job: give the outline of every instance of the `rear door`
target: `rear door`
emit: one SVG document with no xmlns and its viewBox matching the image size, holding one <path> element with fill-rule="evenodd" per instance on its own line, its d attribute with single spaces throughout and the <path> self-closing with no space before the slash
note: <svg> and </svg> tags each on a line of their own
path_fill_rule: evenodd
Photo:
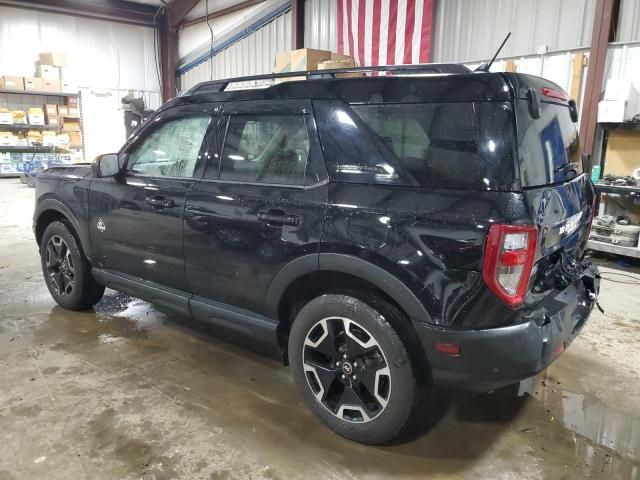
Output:
<svg viewBox="0 0 640 480">
<path fill-rule="evenodd" d="M 284 265 L 296 258 L 318 253 L 328 193 L 328 183 L 310 103 L 306 101 L 285 101 L 231 102 L 225 104 L 218 125 L 215 152 L 205 171 L 204 178 L 198 181 L 190 191 L 186 202 L 184 236 L 187 281 L 195 300 L 211 300 L 237 306 L 260 314 L 264 313 L 264 298 L 273 278 Z"/>
<path fill-rule="evenodd" d="M 553 84 L 533 87 L 539 108 L 539 119 L 532 113 L 531 104 L 535 99 L 516 98 L 518 153 L 521 183 L 535 223 L 538 227 L 539 256 L 545 257 L 561 250 L 576 259 L 581 258 L 586 248 L 595 193 L 589 176 L 582 171 L 577 124 L 573 121 L 566 94 Z"/>
<path fill-rule="evenodd" d="M 205 152 L 200 150 L 212 117 L 204 106 L 196 108 L 176 108 L 163 113 L 130 145 L 120 154 L 126 156 L 126 165 L 124 173 L 115 177 L 93 179 L 90 188 L 90 233 L 94 256 L 94 266 L 117 274 L 123 274 L 181 291 L 187 290 L 184 268 L 182 229 L 184 205 L 187 192 L 193 184 L 197 166 Z"/>
</svg>

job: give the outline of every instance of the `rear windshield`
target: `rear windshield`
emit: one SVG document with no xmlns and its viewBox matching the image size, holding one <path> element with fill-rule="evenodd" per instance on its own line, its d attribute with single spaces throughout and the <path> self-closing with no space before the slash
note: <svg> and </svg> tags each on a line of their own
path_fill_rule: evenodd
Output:
<svg viewBox="0 0 640 480">
<path fill-rule="evenodd" d="M 435 188 L 511 190 L 515 179 L 515 144 L 512 109 L 508 103 L 491 103 L 487 102 L 348 105 L 338 101 L 314 102 L 320 134 L 328 166 L 333 179 L 346 182 L 421 185 Z"/>
<path fill-rule="evenodd" d="M 523 187 L 532 187 L 564 182 L 574 178 L 582 173 L 582 166 L 579 153 L 579 143 L 577 125 L 571 120 L 568 106 L 553 103 L 541 102 L 540 118 L 534 120 L 529 113 L 527 100 L 517 100 L 516 104 L 518 123 L 518 151 L 521 179 Z"/>
</svg>

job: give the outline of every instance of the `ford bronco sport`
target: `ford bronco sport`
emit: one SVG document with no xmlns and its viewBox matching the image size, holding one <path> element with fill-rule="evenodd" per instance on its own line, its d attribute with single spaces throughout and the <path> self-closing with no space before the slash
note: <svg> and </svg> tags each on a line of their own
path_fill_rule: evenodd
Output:
<svg viewBox="0 0 640 480">
<path fill-rule="evenodd" d="M 93 164 L 50 168 L 38 176 L 34 228 L 46 284 L 56 302 L 68 309 L 86 309 L 99 302 L 107 286 L 226 329 L 233 329 L 280 348 L 308 406 L 336 433 L 364 443 L 386 442 L 403 432 L 421 395 L 435 382 L 484 392 L 528 378 L 543 370 L 563 352 L 583 327 L 597 299 L 599 273 L 584 258 L 594 206 L 594 188 L 579 158 L 576 106 L 556 84 L 524 74 L 471 72 L 461 65 L 386 67 L 387 73 L 340 79 L 335 71 L 256 89 L 227 89 L 235 81 L 263 81 L 265 76 L 202 83 L 164 105 L 134 133 L 118 154 L 101 155 Z"/>
</svg>

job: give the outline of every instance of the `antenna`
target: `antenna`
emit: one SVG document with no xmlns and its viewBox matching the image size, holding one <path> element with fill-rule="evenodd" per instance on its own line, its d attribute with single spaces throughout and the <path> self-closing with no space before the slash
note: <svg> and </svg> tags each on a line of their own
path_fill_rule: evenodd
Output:
<svg viewBox="0 0 640 480">
<path fill-rule="evenodd" d="M 499 54 L 502 49 L 510 37 L 512 32 L 508 32 L 508 33 L 498 49 L 492 58 L 488 63 L 484 63 L 479 66 L 475 71 L 488 72 L 490 68 Z"/>
</svg>

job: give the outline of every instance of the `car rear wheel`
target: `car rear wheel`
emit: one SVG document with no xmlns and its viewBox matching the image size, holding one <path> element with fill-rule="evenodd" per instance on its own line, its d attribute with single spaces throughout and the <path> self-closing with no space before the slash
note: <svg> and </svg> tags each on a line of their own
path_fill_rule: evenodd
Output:
<svg viewBox="0 0 640 480">
<path fill-rule="evenodd" d="M 384 302 L 376 301 L 375 307 L 351 295 L 327 294 L 314 299 L 302 308 L 294 320 L 289 339 L 288 354 L 294 377 L 308 406 L 333 431 L 347 438 L 364 443 L 375 444 L 388 442 L 402 433 L 413 411 L 417 398 L 418 387 L 409 352 L 392 325 L 404 319 L 398 318 L 393 308 L 385 308 Z"/>
<path fill-rule="evenodd" d="M 72 310 L 80 310 L 90 308 L 102 298 L 105 288 L 96 283 L 91 274 L 89 263 L 80 249 L 75 237 L 66 223 L 57 220 L 48 225 L 44 233 L 40 246 L 41 262 L 44 278 L 50 293 L 56 302 L 62 307 Z"/>
</svg>

